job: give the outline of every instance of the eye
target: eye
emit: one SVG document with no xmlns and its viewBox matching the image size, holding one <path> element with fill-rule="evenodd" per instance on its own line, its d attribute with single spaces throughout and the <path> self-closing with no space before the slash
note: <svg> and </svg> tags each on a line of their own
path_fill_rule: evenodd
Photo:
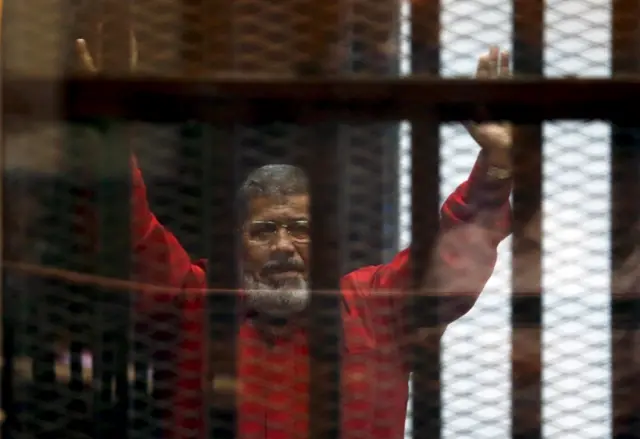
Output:
<svg viewBox="0 0 640 439">
<path fill-rule="evenodd" d="M 275 235 L 277 231 L 277 227 L 275 223 L 269 222 L 255 222 L 248 225 L 247 232 L 250 239 L 258 241 L 263 241 L 271 239 Z"/>
<path fill-rule="evenodd" d="M 287 226 L 290 236 L 295 239 L 304 241 L 310 239 L 310 227 L 309 222 L 305 220 L 300 220 L 302 221 L 297 221 L 292 223 Z"/>
</svg>

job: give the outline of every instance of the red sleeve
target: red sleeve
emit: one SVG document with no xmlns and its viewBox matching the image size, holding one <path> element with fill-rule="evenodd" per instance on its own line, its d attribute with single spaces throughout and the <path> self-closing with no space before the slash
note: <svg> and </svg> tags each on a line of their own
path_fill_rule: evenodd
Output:
<svg viewBox="0 0 640 439">
<path fill-rule="evenodd" d="M 509 200 L 511 180 L 492 181 L 487 178 L 487 168 L 481 153 L 468 180 L 459 186 L 446 200 L 441 211 L 440 231 L 431 268 L 437 274 L 439 294 L 445 295 L 440 315 L 443 321 L 449 323 L 467 313 L 472 307 L 492 274 L 497 257 L 497 246 L 509 234 L 511 214 Z M 354 292 L 347 301 L 347 306 L 359 307 L 359 313 L 366 313 L 374 329 L 392 326 L 396 336 L 404 336 L 401 331 L 404 326 L 401 315 L 407 291 L 411 281 L 410 258 L 408 249 L 397 254 L 389 264 L 359 269 L 345 276 L 342 287 Z"/>
<path fill-rule="evenodd" d="M 201 266 L 193 263 L 174 235 L 162 226 L 150 210 L 146 194 L 146 189 L 142 175 L 134 157 L 132 163 L 132 238 L 134 267 L 133 272 L 134 277 L 141 285 L 137 302 L 138 316 L 138 328 L 151 338 L 158 341 L 170 339 L 176 335 L 160 329 L 162 325 L 184 319 L 185 304 L 181 292 L 193 295 L 206 287 L 206 277 Z M 175 325 L 164 325 L 172 328 L 173 332 L 178 331 Z"/>
<path fill-rule="evenodd" d="M 156 373 L 165 374 L 165 378 L 172 382 L 167 390 L 172 393 L 171 402 L 173 409 L 169 416 L 170 429 L 165 436 L 172 438 L 192 437 L 190 432 L 200 426 L 202 418 L 196 414 L 204 413 L 202 387 L 204 318 L 204 291 L 206 280 L 202 263 L 193 263 L 174 235 L 162 226 L 150 210 L 142 174 L 134 158 L 132 162 L 132 234 L 135 274 L 138 281 L 143 284 L 136 317 L 137 334 L 143 342 L 147 344 L 157 361 L 155 365 L 167 366 L 166 370 L 157 369 Z"/>
<path fill-rule="evenodd" d="M 164 287 L 183 288 L 188 274 L 195 276 L 203 288 L 205 282 L 203 270 L 197 265 L 192 264 L 189 256 L 173 234 L 163 227 L 150 210 L 147 198 L 145 184 L 140 170 L 134 157 L 132 161 L 132 237 L 134 257 L 134 275 L 141 283 Z"/>
</svg>

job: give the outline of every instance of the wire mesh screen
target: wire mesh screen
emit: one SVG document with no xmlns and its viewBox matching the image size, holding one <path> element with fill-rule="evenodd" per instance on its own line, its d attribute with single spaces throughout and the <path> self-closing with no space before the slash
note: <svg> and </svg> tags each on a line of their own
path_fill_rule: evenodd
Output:
<svg viewBox="0 0 640 439">
<path fill-rule="evenodd" d="M 473 177 L 474 163 L 482 161 L 479 147 L 461 123 L 441 123 L 428 105 L 414 105 L 415 119 L 357 123 L 336 117 L 329 122 L 289 121 L 305 109 L 260 103 L 270 89 L 246 86 L 245 99 L 229 100 L 227 109 L 190 101 L 122 96 L 116 100 L 122 116 L 63 122 L 70 100 L 59 80 L 74 75 L 154 79 L 169 77 L 197 81 L 219 78 L 275 80 L 273 90 L 287 88 L 288 80 L 457 77 L 474 75 L 478 57 L 495 45 L 511 52 L 511 69 L 516 77 L 604 77 L 639 73 L 640 7 L 634 2 L 452 0 L 403 2 L 353 0 L 341 1 L 157 0 L 144 2 L 4 1 L 3 61 L 6 84 L 43 75 L 52 80 L 49 87 L 5 88 L 3 179 L 3 432 L 8 437 L 104 437 L 329 438 L 634 437 L 638 434 L 635 373 L 635 303 L 618 300 L 635 288 L 635 207 L 638 134 L 635 125 L 570 121 L 516 127 L 513 137 L 515 177 L 496 189 L 503 197 L 483 211 L 486 169 Z M 259 107 L 250 123 L 232 120 L 243 105 Z M 319 108 L 340 97 L 328 89 L 309 100 Z M 165 123 L 126 121 L 141 108 Z M 504 211 L 513 182 L 513 240 Z M 162 115 L 182 111 L 216 122 Z"/>
</svg>

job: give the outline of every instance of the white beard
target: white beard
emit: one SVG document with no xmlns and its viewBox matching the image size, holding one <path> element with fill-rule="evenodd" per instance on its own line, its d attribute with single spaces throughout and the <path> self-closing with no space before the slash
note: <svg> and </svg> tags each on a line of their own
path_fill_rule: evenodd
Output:
<svg viewBox="0 0 640 439">
<path fill-rule="evenodd" d="M 310 294 L 307 281 L 302 277 L 292 279 L 288 279 L 276 287 L 260 281 L 250 275 L 246 275 L 244 282 L 244 292 L 247 299 L 247 304 L 252 310 L 271 317 L 281 318 L 290 316 L 298 313 L 306 309 L 310 300 Z"/>
</svg>

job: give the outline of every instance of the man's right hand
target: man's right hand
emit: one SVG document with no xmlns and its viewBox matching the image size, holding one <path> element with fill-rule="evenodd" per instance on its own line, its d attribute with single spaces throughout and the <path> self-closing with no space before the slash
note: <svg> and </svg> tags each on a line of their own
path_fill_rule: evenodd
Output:
<svg viewBox="0 0 640 439">
<path fill-rule="evenodd" d="M 98 50 L 96 58 L 92 54 L 85 39 L 80 38 L 76 40 L 76 49 L 82 68 L 85 73 L 93 74 L 97 74 L 102 71 L 104 66 L 102 64 L 101 55 Z M 129 58 L 130 70 L 133 71 L 137 68 L 138 54 L 137 41 L 132 30 L 130 34 L 131 41 Z M 101 25 L 98 32 L 98 38 L 101 38 Z"/>
<path fill-rule="evenodd" d="M 82 68 L 87 73 L 95 74 L 98 73 L 98 69 L 90 52 L 87 45 L 86 41 L 83 39 L 76 39 L 76 50 L 79 57 Z"/>
</svg>

